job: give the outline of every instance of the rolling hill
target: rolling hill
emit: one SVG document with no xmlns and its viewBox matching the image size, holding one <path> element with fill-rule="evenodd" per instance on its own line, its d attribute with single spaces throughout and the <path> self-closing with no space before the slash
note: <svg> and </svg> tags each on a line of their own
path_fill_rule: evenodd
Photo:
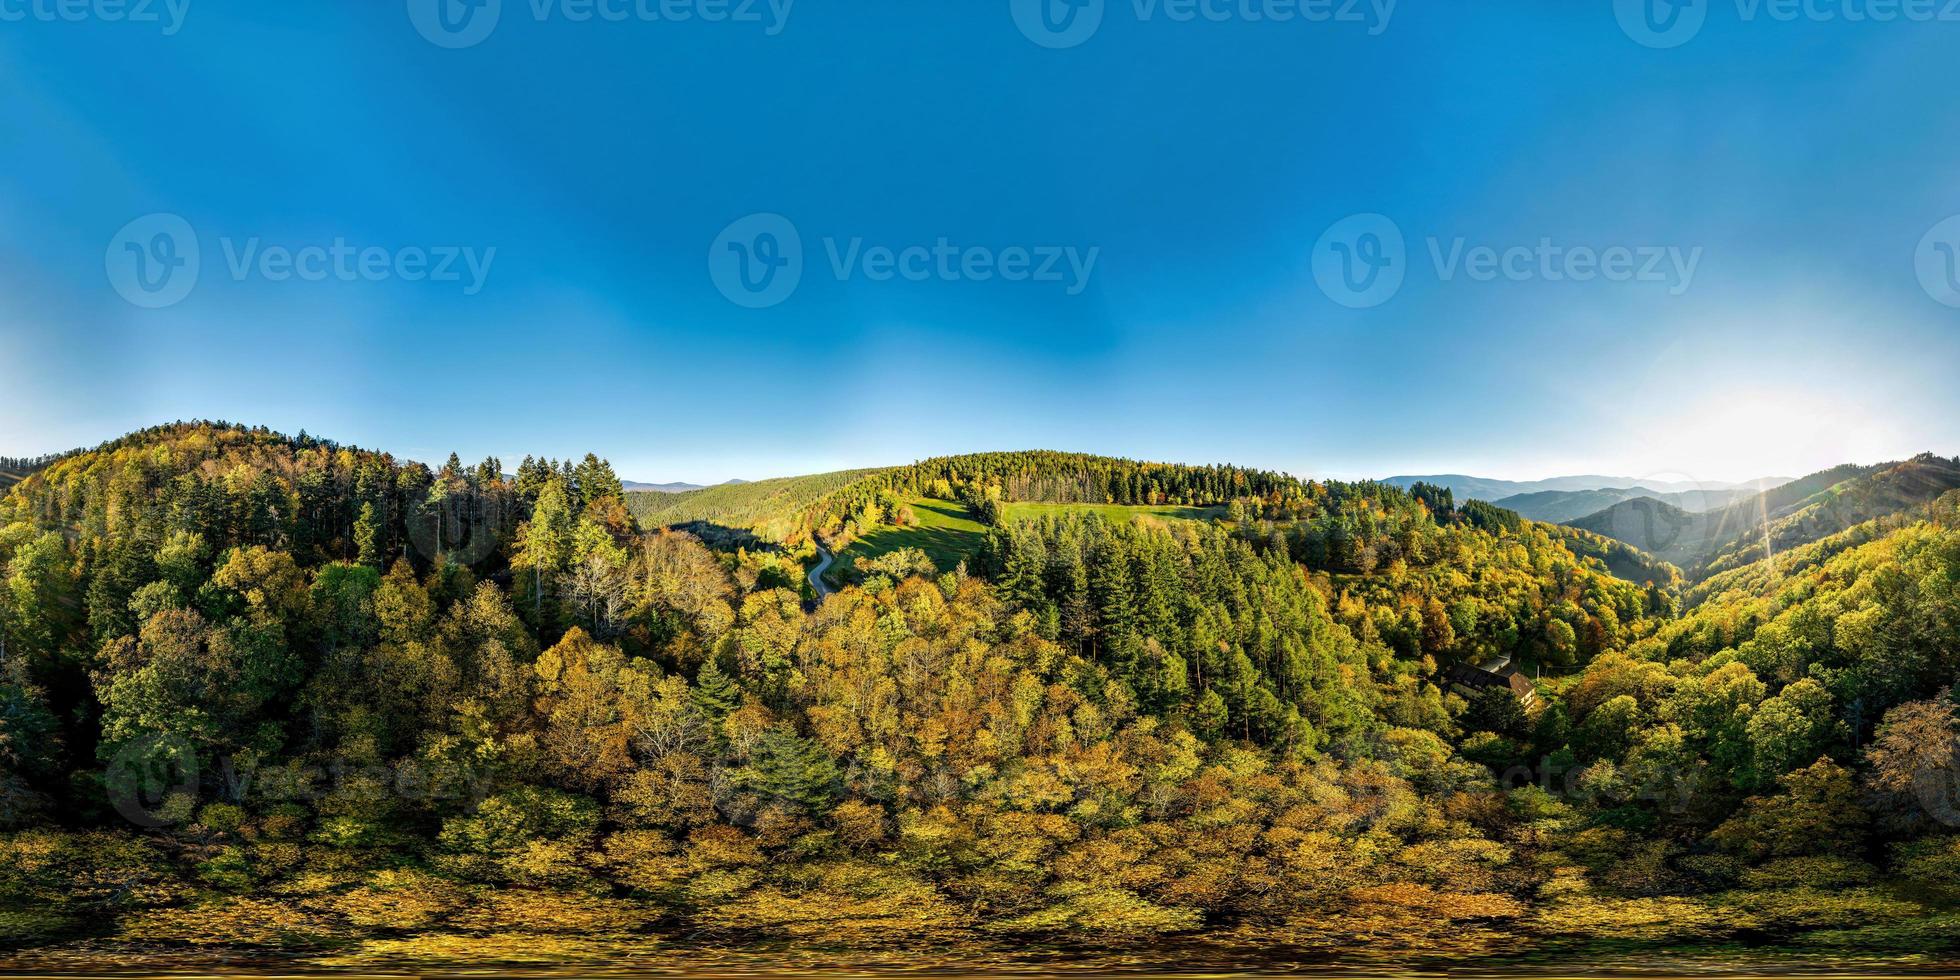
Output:
<svg viewBox="0 0 1960 980">
<path fill-rule="evenodd" d="M 36 457 L 0 457 L 0 494 L 4 494 L 7 489 L 25 479 L 34 473 L 60 460 L 79 454 L 82 450 L 77 450 Z"/>
<path fill-rule="evenodd" d="M 816 535 L 841 550 L 840 574 L 857 557 L 874 558 L 903 547 L 921 547 L 938 563 L 949 567 L 974 553 L 981 536 L 968 525 L 967 506 L 950 499 L 989 486 L 1003 505 L 1002 517 L 1030 516 L 1039 506 L 1215 508 L 1240 498 L 1274 500 L 1312 498 L 1317 485 L 1275 473 L 1142 462 L 1076 454 L 1043 452 L 984 454 L 941 458 L 899 467 L 863 469 L 718 486 L 680 492 L 637 491 L 628 494 L 629 508 L 642 526 L 692 527 L 705 533 L 726 531 L 780 544 L 800 545 Z M 1624 580 L 1670 586 L 1699 580 L 1871 520 L 1923 504 L 1960 485 L 1960 462 L 1931 455 L 1875 466 L 1844 465 L 1754 492 L 1731 486 L 1710 490 L 1669 490 L 1675 485 L 1540 489 L 1501 497 L 1499 506 L 1524 518 L 1570 527 L 1563 542 L 1575 552 L 1600 561 Z M 1499 482 L 1460 477 L 1469 491 L 1495 488 Z M 908 504 L 919 523 L 907 526 L 895 515 Z M 1562 477 L 1549 482 L 1616 480 L 1610 477 Z M 1572 512 L 1595 502 L 1603 505 L 1582 515 Z"/>
<path fill-rule="evenodd" d="M 1494 503 L 1521 495 L 1548 492 L 1576 492 L 1641 488 L 1653 493 L 1667 494 L 1737 490 L 1749 492 L 1790 482 L 1788 478 L 1767 478 L 1737 483 L 1718 481 L 1694 482 L 1594 475 L 1562 476 L 1533 481 L 1514 481 L 1455 474 L 1425 476 L 1394 476 L 1379 481 L 1405 490 L 1419 482 L 1449 488 L 1460 499 L 1478 499 Z"/>
<path fill-rule="evenodd" d="M 1306 481 L 1230 467 L 1175 467 L 1057 453 L 989 454 L 639 499 L 647 514 L 807 526 L 844 550 L 921 549 L 941 568 L 985 542 L 965 576 L 942 576 L 902 553 L 857 588 L 809 595 L 785 555 L 718 553 L 689 535 L 632 533 L 608 463 L 527 467 L 506 480 L 494 465 L 442 467 L 258 428 L 198 422 L 150 429 L 45 468 L 0 497 L 0 640 L 9 655 L 0 688 L 1 941 L 83 942 L 85 924 L 163 947 L 213 947 L 289 907 L 312 949 L 391 951 L 445 914 L 468 926 L 429 941 L 452 950 L 534 923 L 677 938 L 788 921 L 832 943 L 841 918 L 912 931 L 922 906 L 948 937 L 1016 935 L 1039 913 L 1098 943 L 1116 917 L 1191 933 L 1207 923 L 1313 922 L 1365 901 L 1356 923 L 1386 934 L 1418 928 L 1448 903 L 1547 925 L 1548 939 L 1613 912 L 1621 868 L 1652 852 L 1890 832 L 1853 802 L 1766 823 L 1760 790 L 1857 757 L 1859 734 L 1890 708 L 1944 695 L 1956 665 L 1951 613 L 1960 541 L 1929 521 L 1737 576 L 1697 619 L 1680 617 L 1667 568 L 1623 543 L 1426 488 Z M 1626 771 L 1653 745 L 1677 745 L 1707 778 L 1709 813 L 1678 839 L 1666 798 L 1502 794 L 1499 774 L 1580 763 Z M 1703 881 L 1708 905 L 1636 894 L 1623 914 L 1641 927 L 1678 909 L 1715 923 L 1739 906 L 1735 873 Z M 1804 887 L 1788 899 L 1794 920 L 1856 923 L 1871 907 Z M 1786 628 L 1757 613 L 1771 594 L 1828 640 L 1757 658 Z M 313 792 L 312 766 L 346 757 L 374 766 L 374 782 Z M 162 800 L 106 778 L 162 758 L 178 787 Z M 274 928 L 243 934 L 254 955 L 287 950 L 293 934 Z M 1875 499 L 1915 481 L 1904 471 L 1844 491 Z M 302 779 L 232 780 L 231 758 Z M 1727 719 L 1745 710 L 1782 723 L 1773 740 Z M 437 759 L 440 793 L 394 782 Z M 1120 881 L 1088 906 L 1070 875 Z M 1189 881 L 1268 881 L 1266 887 L 1184 890 Z M 1907 936 L 1914 942 L 1951 925 L 1944 911 Z M 506 950 L 559 941 L 511 931 Z M 1751 916 L 1777 899 L 1768 887 L 1750 891 Z M 1860 773 L 1829 773 L 1851 801 Z M 1777 876 L 1838 867 L 1783 861 Z M 1943 850 L 1921 878 L 1950 880 Z M 1873 840 L 1873 855 L 1918 843 Z"/>
<path fill-rule="evenodd" d="M 1701 513 L 1726 506 L 1741 498 L 1757 492 L 1759 488 L 1710 489 L 1667 492 L 1643 486 L 1627 488 L 1604 488 L 1589 490 L 1548 490 L 1516 495 L 1493 501 L 1498 506 L 1513 510 L 1526 518 L 1551 523 L 1564 523 L 1594 514 L 1619 503 L 1644 497 L 1654 499 L 1689 512 Z"/>
<path fill-rule="evenodd" d="M 1834 534 L 1863 522 L 1896 514 L 1925 504 L 1960 486 L 1960 461 L 1925 453 L 1910 460 L 1867 466 L 1844 464 L 1732 502 L 1727 506 L 1700 514 L 1648 496 L 1625 501 L 1566 524 L 1625 542 L 1687 570 L 1691 578 L 1700 579 Z"/>
<path fill-rule="evenodd" d="M 1077 453 L 1041 450 L 973 454 L 934 458 L 899 467 L 863 469 L 710 488 L 670 495 L 647 492 L 628 493 L 628 507 L 643 526 L 678 526 L 703 523 L 750 532 L 767 541 L 797 545 L 814 534 L 841 545 L 890 522 L 891 512 L 911 498 L 949 499 L 969 492 L 990 494 L 999 502 L 1170 507 L 1218 507 L 1240 498 L 1264 499 L 1278 506 L 1301 502 L 1333 485 L 1310 484 L 1283 473 L 1226 465 L 1189 465 L 1134 460 Z M 1363 488 L 1350 491 L 1365 494 L 1379 491 Z"/>
<path fill-rule="evenodd" d="M 626 492 L 684 493 L 697 490 L 708 489 L 709 485 L 696 484 L 684 482 L 654 483 L 647 483 L 629 480 L 624 480 L 621 485 Z M 713 486 L 741 485 L 749 481 L 733 479 Z"/>
<path fill-rule="evenodd" d="M 1548 523 L 1544 526 L 1569 550 L 1577 555 L 1598 560 L 1617 578 L 1638 584 L 1672 588 L 1680 586 L 1684 580 L 1683 572 L 1673 564 L 1617 539 L 1575 527 Z"/>
<path fill-rule="evenodd" d="M 808 530 L 811 511 L 841 489 L 885 471 L 872 468 L 722 485 L 674 493 L 640 489 L 627 494 L 628 509 L 642 526 L 651 527 L 704 523 L 732 529 L 749 530 L 766 540 L 782 543 L 796 541 Z"/>
<path fill-rule="evenodd" d="M 986 533 L 969 496 L 983 490 L 997 497 L 1002 524 L 1050 514 L 1094 512 L 1123 524 L 1142 514 L 1173 522 L 1226 519 L 1228 503 L 1243 499 L 1272 517 L 1284 518 L 1325 511 L 1331 500 L 1401 492 L 1380 482 L 1352 484 L 1306 482 L 1283 474 L 1226 467 L 1151 463 L 1089 455 L 1041 451 L 944 457 L 900 467 L 863 469 L 718 486 L 675 493 L 641 490 L 627 493 L 628 506 L 641 526 L 685 528 L 723 548 L 767 543 L 802 548 L 815 537 L 838 553 L 829 578 L 846 582 L 858 559 L 874 560 L 902 549 L 919 548 L 943 571 L 977 555 Z M 1636 542 L 1663 537 L 1625 528 L 1619 536 L 1543 521 L 1573 553 L 1595 560 L 1623 580 L 1674 588 L 1685 578 L 1669 556 L 1645 553 Z M 1516 525 L 1524 515 L 1480 501 L 1473 505 Z M 1539 493 L 1577 496 L 1591 491 L 1554 490 Z"/>
<path fill-rule="evenodd" d="M 950 571 L 980 555 L 989 528 L 975 518 L 963 503 L 917 497 L 906 502 L 911 522 L 902 526 L 884 525 L 865 533 L 839 553 L 828 578 L 839 584 L 851 582 L 859 559 L 870 561 L 903 549 L 919 549 L 942 571 Z M 1002 505 L 1002 524 L 1071 514 L 1094 515 L 1115 524 L 1129 524 L 1146 518 L 1166 523 L 1211 521 L 1225 518 L 1228 509 L 1221 507 L 1200 507 L 1028 502 L 1010 502 Z M 1613 541 L 1610 543 L 1630 553 L 1632 549 Z"/>
<path fill-rule="evenodd" d="M 1566 525 L 1622 542 L 1667 561 L 1685 567 L 1693 567 L 1706 552 L 1706 540 L 1712 532 L 1716 519 L 1703 514 L 1698 514 L 1650 497 L 1639 497 L 1617 503 L 1585 517 L 1562 522 Z"/>
</svg>

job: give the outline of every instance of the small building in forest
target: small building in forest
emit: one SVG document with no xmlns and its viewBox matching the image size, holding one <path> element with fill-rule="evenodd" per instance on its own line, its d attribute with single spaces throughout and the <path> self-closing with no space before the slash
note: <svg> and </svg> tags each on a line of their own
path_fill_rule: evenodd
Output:
<svg viewBox="0 0 1960 980">
<path fill-rule="evenodd" d="M 1525 675 L 1511 666 L 1511 657 L 1501 655 L 1479 664 L 1460 663 L 1452 667 L 1448 675 L 1454 689 L 1465 697 L 1473 697 L 1486 691 L 1496 689 L 1507 689 L 1522 705 L 1528 707 L 1535 703 L 1536 697 L 1535 685 Z"/>
</svg>

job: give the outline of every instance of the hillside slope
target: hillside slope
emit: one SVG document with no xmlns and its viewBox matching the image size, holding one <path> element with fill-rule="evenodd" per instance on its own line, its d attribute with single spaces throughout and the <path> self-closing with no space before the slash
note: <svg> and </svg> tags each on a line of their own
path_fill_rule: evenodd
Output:
<svg viewBox="0 0 1960 980">
<path fill-rule="evenodd" d="M 632 491 L 627 494 L 628 509 L 643 527 L 670 527 L 702 523 L 753 532 L 767 540 L 780 543 L 799 540 L 807 531 L 811 512 L 832 495 L 846 487 L 884 471 L 873 468 L 720 485 L 674 493 L 655 491 Z"/>
<path fill-rule="evenodd" d="M 308 436 L 287 436 L 265 428 L 192 420 L 153 427 L 47 461 L 0 496 L 0 525 L 60 527 L 75 543 L 90 544 L 140 536 L 146 541 L 194 528 L 211 551 L 242 546 L 278 547 L 310 563 L 357 557 L 361 549 L 358 530 L 363 506 L 372 507 L 369 547 L 472 565 L 493 559 L 522 516 L 495 459 L 467 468 L 454 458 L 440 470 L 382 453 Z M 126 615 L 123 609 L 109 609 L 112 619 Z"/>
<path fill-rule="evenodd" d="M 1303 561 L 1367 570 L 1383 557 L 1352 545 L 1385 514 L 1419 505 L 1435 515 L 1489 529 L 1522 530 L 1521 516 L 1480 501 L 1462 500 L 1439 486 L 1418 484 L 1407 492 L 1378 482 L 1304 481 L 1282 473 L 1229 466 L 1171 464 L 1053 451 L 1026 451 L 939 457 L 900 467 L 846 471 L 709 488 L 680 494 L 628 493 L 628 506 L 643 528 L 670 527 L 688 530 L 723 548 L 760 541 L 799 546 L 818 537 L 841 557 L 831 575 L 842 582 L 859 558 L 875 558 L 901 548 L 921 547 L 946 571 L 978 552 L 981 537 L 973 529 L 1035 516 L 1043 505 L 1069 511 L 1107 509 L 1119 521 L 1125 512 L 1201 515 L 1203 519 L 1314 524 L 1300 546 Z M 1548 524 L 1548 532 L 1575 553 L 1628 582 L 1675 588 L 1682 573 L 1666 561 L 1613 538 Z M 956 535 L 924 518 L 936 506 L 967 530 Z"/>
<path fill-rule="evenodd" d="M 1745 565 L 1775 553 L 1813 542 L 1866 521 L 1894 515 L 1928 503 L 1960 485 L 1960 461 L 1924 453 L 1909 460 L 1870 466 L 1842 465 L 1742 499 L 1701 515 L 1649 497 L 1626 501 L 1566 524 L 1620 540 L 1682 567 L 1696 579 Z"/>
<path fill-rule="evenodd" d="M 1615 577 L 1637 584 L 1674 588 L 1682 584 L 1684 575 L 1679 568 L 1666 561 L 1615 538 L 1571 526 L 1541 522 L 1550 534 L 1576 555 L 1599 560 Z"/>
<path fill-rule="evenodd" d="M 4 494 L 7 489 L 25 479 L 34 473 L 78 451 L 39 457 L 20 458 L 14 457 L 0 457 L 0 494 Z"/>
<path fill-rule="evenodd" d="M 1642 551 L 1683 567 L 1693 566 L 1702 553 L 1702 538 L 1707 532 L 1712 518 L 1690 512 L 1651 497 L 1642 497 L 1618 503 L 1584 517 L 1563 522 L 1567 526 L 1623 542 Z"/>
<path fill-rule="evenodd" d="M 1654 499 L 1689 512 L 1700 513 L 1720 508 L 1759 491 L 1755 489 L 1715 489 L 1668 492 L 1641 486 L 1627 488 L 1603 488 L 1591 490 L 1551 490 L 1519 494 L 1492 501 L 1498 506 L 1513 510 L 1530 519 L 1554 523 L 1564 523 L 1586 517 L 1626 501 L 1644 497 Z"/>
<path fill-rule="evenodd" d="M 716 487 L 672 495 L 629 493 L 628 507 L 643 526 L 656 527 L 704 523 L 751 531 L 770 542 L 799 543 L 814 533 L 841 545 L 872 529 L 889 524 L 905 501 L 918 497 L 991 499 L 1000 502 L 1112 504 L 1159 506 L 1221 506 L 1239 499 L 1253 499 L 1277 506 L 1296 504 L 1326 490 L 1282 473 L 1225 465 L 1192 465 L 1141 461 L 1085 454 L 1040 450 L 973 454 L 933 458 L 906 466 L 853 470 Z"/>
<path fill-rule="evenodd" d="M 1440 488 L 1306 482 L 1228 467 L 1177 467 L 1050 453 L 958 457 L 751 498 L 758 514 L 791 499 L 842 537 L 912 481 L 933 485 L 947 530 L 983 539 L 964 576 L 901 561 L 811 608 L 783 556 L 715 553 L 690 534 L 633 533 L 606 462 L 438 468 L 261 428 L 194 424 L 148 431 L 44 468 L 0 500 L 0 944 L 88 943 L 81 953 L 190 948 L 248 956 L 477 949 L 543 958 L 574 940 L 739 941 L 879 945 L 1037 935 L 1057 943 L 1183 936 L 1325 950 L 1365 935 L 1435 955 L 1457 947 L 1564 955 L 1577 928 L 1610 943 L 1727 943 L 1766 935 L 1848 943 L 1954 944 L 1953 836 L 1896 799 L 1931 726 L 1960 664 L 1960 537 L 1952 507 L 1749 577 L 1682 619 L 1668 590 L 1609 577 L 1600 562 L 1652 562 L 1620 543 L 1532 521 Z"/>
<path fill-rule="evenodd" d="M 1455 474 L 1427 476 L 1395 476 L 1378 481 L 1407 490 L 1419 483 L 1449 488 L 1457 497 L 1495 502 L 1520 495 L 1547 492 L 1579 492 L 1639 488 L 1663 494 L 1732 490 L 1749 492 L 1790 482 L 1788 478 L 1766 478 L 1737 483 L 1718 481 L 1701 482 L 1679 481 L 1599 475 L 1562 476 L 1532 481 L 1514 481 Z"/>
</svg>

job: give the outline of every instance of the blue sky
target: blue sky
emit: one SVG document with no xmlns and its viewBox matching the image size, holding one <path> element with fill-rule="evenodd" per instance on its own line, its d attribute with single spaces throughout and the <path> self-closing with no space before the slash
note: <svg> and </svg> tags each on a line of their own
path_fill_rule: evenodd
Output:
<svg viewBox="0 0 1960 980">
<path fill-rule="evenodd" d="M 1718 481 L 1960 448 L 1960 313 L 1914 264 L 1960 238 L 1934 226 L 1960 211 L 1960 23 L 1846 21 L 1875 0 L 1818 0 L 1833 20 L 1781 20 L 1747 0 L 1707 0 L 1698 34 L 1667 50 L 1636 42 L 1607 3 L 1409 3 L 1359 22 L 1245 17 L 1273 0 L 1215 2 L 1219 19 L 1178 19 L 1167 0 L 1107 0 L 1093 36 L 1059 50 L 1033 43 L 1005 0 L 802 2 L 753 22 L 704 22 L 719 0 L 618 0 L 619 20 L 576 19 L 579 0 L 507 0 L 487 37 L 425 36 L 402 1 L 265 4 L 192 0 L 175 24 L 63 18 L 48 0 L 0 0 L 0 454 L 56 451 L 176 417 L 217 417 L 313 432 L 414 457 L 603 453 L 636 480 L 756 478 L 987 449 L 1047 447 L 1196 462 L 1230 461 L 1340 477 L 1450 471 L 1520 479 L 1577 471 Z M 1329 228 L 1356 214 L 1382 215 L 1405 240 L 1400 288 L 1379 305 L 1350 309 L 1315 278 Z M 729 301 L 716 277 L 724 229 L 753 214 L 780 215 L 799 240 L 804 264 L 794 290 L 759 309 Z M 125 300 L 115 276 L 154 240 L 154 214 L 180 216 L 201 259 L 188 293 L 155 310 Z M 1635 257 L 1626 276 L 1548 279 L 1540 247 Z M 303 280 L 267 254 L 339 243 L 379 258 Z M 1532 260 L 1482 278 L 1437 259 L 1483 247 L 1534 249 Z M 952 250 L 914 280 L 873 275 L 878 247 Z M 1056 256 L 1057 278 L 1004 281 L 1015 250 Z M 404 276 L 452 250 L 487 265 L 480 276 Z"/>
</svg>

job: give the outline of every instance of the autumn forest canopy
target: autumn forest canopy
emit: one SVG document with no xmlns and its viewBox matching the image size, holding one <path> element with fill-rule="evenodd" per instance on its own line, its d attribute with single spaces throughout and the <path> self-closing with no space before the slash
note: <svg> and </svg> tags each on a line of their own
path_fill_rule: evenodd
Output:
<svg viewBox="0 0 1960 980">
<path fill-rule="evenodd" d="M 1720 943 L 1932 957 L 1960 950 L 1960 461 L 1932 457 L 1829 471 L 1654 531 L 1652 506 L 1549 525 L 1436 486 L 1319 481 L 1224 465 L 1184 466 L 1044 451 L 984 454 L 676 494 L 630 493 L 605 459 L 419 463 L 310 436 L 204 422 L 166 425 L 62 456 L 0 463 L 0 948 L 224 948 L 413 961 L 666 940 L 899 947 L 1033 941 L 1120 947 L 1146 941 L 1249 942 L 1311 956 L 1413 958 Z"/>
</svg>

